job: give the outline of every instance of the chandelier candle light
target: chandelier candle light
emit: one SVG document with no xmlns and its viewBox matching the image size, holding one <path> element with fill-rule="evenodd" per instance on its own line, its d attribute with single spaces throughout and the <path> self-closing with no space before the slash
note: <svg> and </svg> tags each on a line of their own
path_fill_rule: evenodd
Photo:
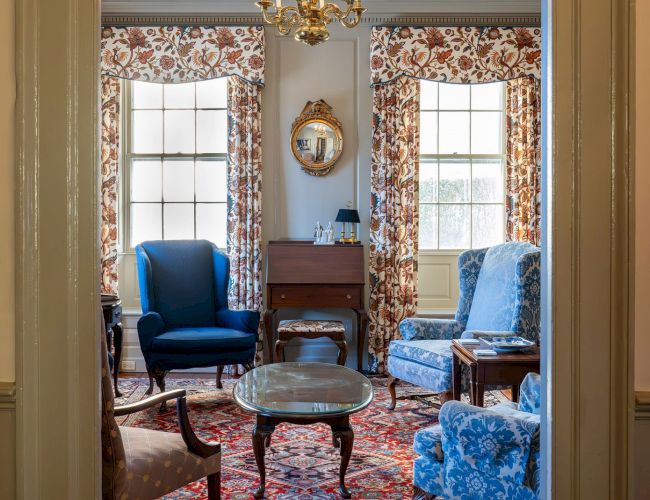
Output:
<svg viewBox="0 0 650 500">
<path fill-rule="evenodd" d="M 354 28 L 359 24 L 362 15 L 366 10 L 361 4 L 361 0 L 343 0 L 347 7 L 341 8 L 335 3 L 318 0 L 296 0 L 297 6 L 283 6 L 282 0 L 275 0 L 275 14 L 268 11 L 273 5 L 273 0 L 260 0 L 255 4 L 262 9 L 263 16 L 266 23 L 276 25 L 279 32 L 284 35 L 290 34 L 292 30 L 296 27 L 295 39 L 313 46 L 321 43 L 329 39 L 329 32 L 326 26 L 337 19 L 346 28 Z"/>
</svg>

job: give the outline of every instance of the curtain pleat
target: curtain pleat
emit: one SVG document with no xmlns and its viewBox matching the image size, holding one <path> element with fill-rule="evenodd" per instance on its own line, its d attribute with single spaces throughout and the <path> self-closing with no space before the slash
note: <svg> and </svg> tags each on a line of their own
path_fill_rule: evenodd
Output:
<svg viewBox="0 0 650 500">
<path fill-rule="evenodd" d="M 262 223 L 262 156 L 261 133 L 261 87 L 234 76 L 228 80 L 228 212 L 227 218 L 228 236 L 228 253 L 230 260 L 230 273 L 229 304 L 232 309 L 243 309 L 262 310 L 262 257 L 261 253 Z M 262 360 L 261 327 L 255 364 L 261 364 Z"/>
<path fill-rule="evenodd" d="M 371 212 L 369 266 L 370 288 L 369 333 L 369 350 L 372 357 L 370 368 L 372 372 L 384 373 L 389 341 L 399 338 L 399 324 L 402 319 L 415 315 L 417 307 L 417 267 L 419 219 L 418 214 L 419 130 L 420 111 L 419 107 L 420 83 L 416 78 L 400 77 L 388 83 L 374 87 L 373 106 L 373 137 L 371 167 Z"/>
<path fill-rule="evenodd" d="M 539 80 L 529 77 L 507 81 L 506 126 L 507 147 L 506 152 L 506 233 L 507 241 L 525 241 L 540 247 L 541 241 L 541 85 Z"/>
<path fill-rule="evenodd" d="M 101 81 L 101 191 L 100 195 L 101 213 L 101 268 L 102 272 L 101 281 L 101 293 L 118 294 L 117 244 L 117 181 L 119 157 L 119 138 L 120 89 L 121 83 L 119 79 L 111 76 L 102 76 Z"/>
</svg>

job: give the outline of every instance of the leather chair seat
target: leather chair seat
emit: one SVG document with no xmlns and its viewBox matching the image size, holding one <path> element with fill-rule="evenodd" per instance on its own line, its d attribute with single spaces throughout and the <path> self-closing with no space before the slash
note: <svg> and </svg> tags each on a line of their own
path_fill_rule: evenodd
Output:
<svg viewBox="0 0 650 500">
<path fill-rule="evenodd" d="M 248 333 L 221 327 L 207 327 L 203 328 L 179 328 L 163 333 L 152 340 L 151 351 L 156 352 L 174 353 L 191 352 L 213 352 L 244 351 L 254 348 L 257 341 L 257 335 L 253 333 Z"/>
</svg>

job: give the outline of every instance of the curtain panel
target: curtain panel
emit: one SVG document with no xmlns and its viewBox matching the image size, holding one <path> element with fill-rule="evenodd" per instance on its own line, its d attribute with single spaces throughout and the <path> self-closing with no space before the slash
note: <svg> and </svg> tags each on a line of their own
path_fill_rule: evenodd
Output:
<svg viewBox="0 0 650 500">
<path fill-rule="evenodd" d="M 527 76 L 541 79 L 541 29 L 522 27 L 515 28 L 493 27 L 426 27 L 422 28 L 404 27 L 375 27 L 371 34 L 371 81 L 374 85 L 386 83 L 403 75 L 420 79 L 451 83 L 486 83 L 509 80 Z"/>
<path fill-rule="evenodd" d="M 389 341 L 399 338 L 399 324 L 403 319 L 415 315 L 417 308 L 417 267 L 419 222 L 418 210 L 419 132 L 420 111 L 419 106 L 420 85 L 419 80 L 407 77 L 399 77 L 386 84 L 374 87 L 373 106 L 373 135 L 371 169 L 370 273 L 369 350 L 372 356 L 370 371 L 378 373 L 384 373 Z"/>
<path fill-rule="evenodd" d="M 101 53 L 102 97 L 102 292 L 117 293 L 117 177 L 119 154 L 119 133 L 120 79 L 135 80 L 159 83 L 186 83 L 229 76 L 228 118 L 229 122 L 228 181 L 228 231 L 237 235 L 228 239 L 228 251 L 231 262 L 231 306 L 240 309 L 260 309 L 261 305 L 261 124 L 261 95 L 264 82 L 265 54 L 264 27 L 187 27 L 165 26 L 139 27 L 107 27 L 102 28 Z"/>
<path fill-rule="evenodd" d="M 508 241 L 526 241 L 537 246 L 541 245 L 541 101 L 541 82 L 535 78 L 525 77 L 507 82 L 506 101 L 506 220 L 506 237 Z"/>
</svg>

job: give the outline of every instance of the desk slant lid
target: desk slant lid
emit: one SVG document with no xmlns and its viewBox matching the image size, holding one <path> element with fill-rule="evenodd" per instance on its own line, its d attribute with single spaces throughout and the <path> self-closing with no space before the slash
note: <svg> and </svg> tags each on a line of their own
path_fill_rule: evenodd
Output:
<svg viewBox="0 0 650 500">
<path fill-rule="evenodd" d="M 273 241 L 268 244 L 267 257 L 267 285 L 284 284 L 365 284 L 364 260 L 363 245 L 333 245 L 323 246 L 315 245 L 311 242 L 281 241 Z"/>
</svg>

